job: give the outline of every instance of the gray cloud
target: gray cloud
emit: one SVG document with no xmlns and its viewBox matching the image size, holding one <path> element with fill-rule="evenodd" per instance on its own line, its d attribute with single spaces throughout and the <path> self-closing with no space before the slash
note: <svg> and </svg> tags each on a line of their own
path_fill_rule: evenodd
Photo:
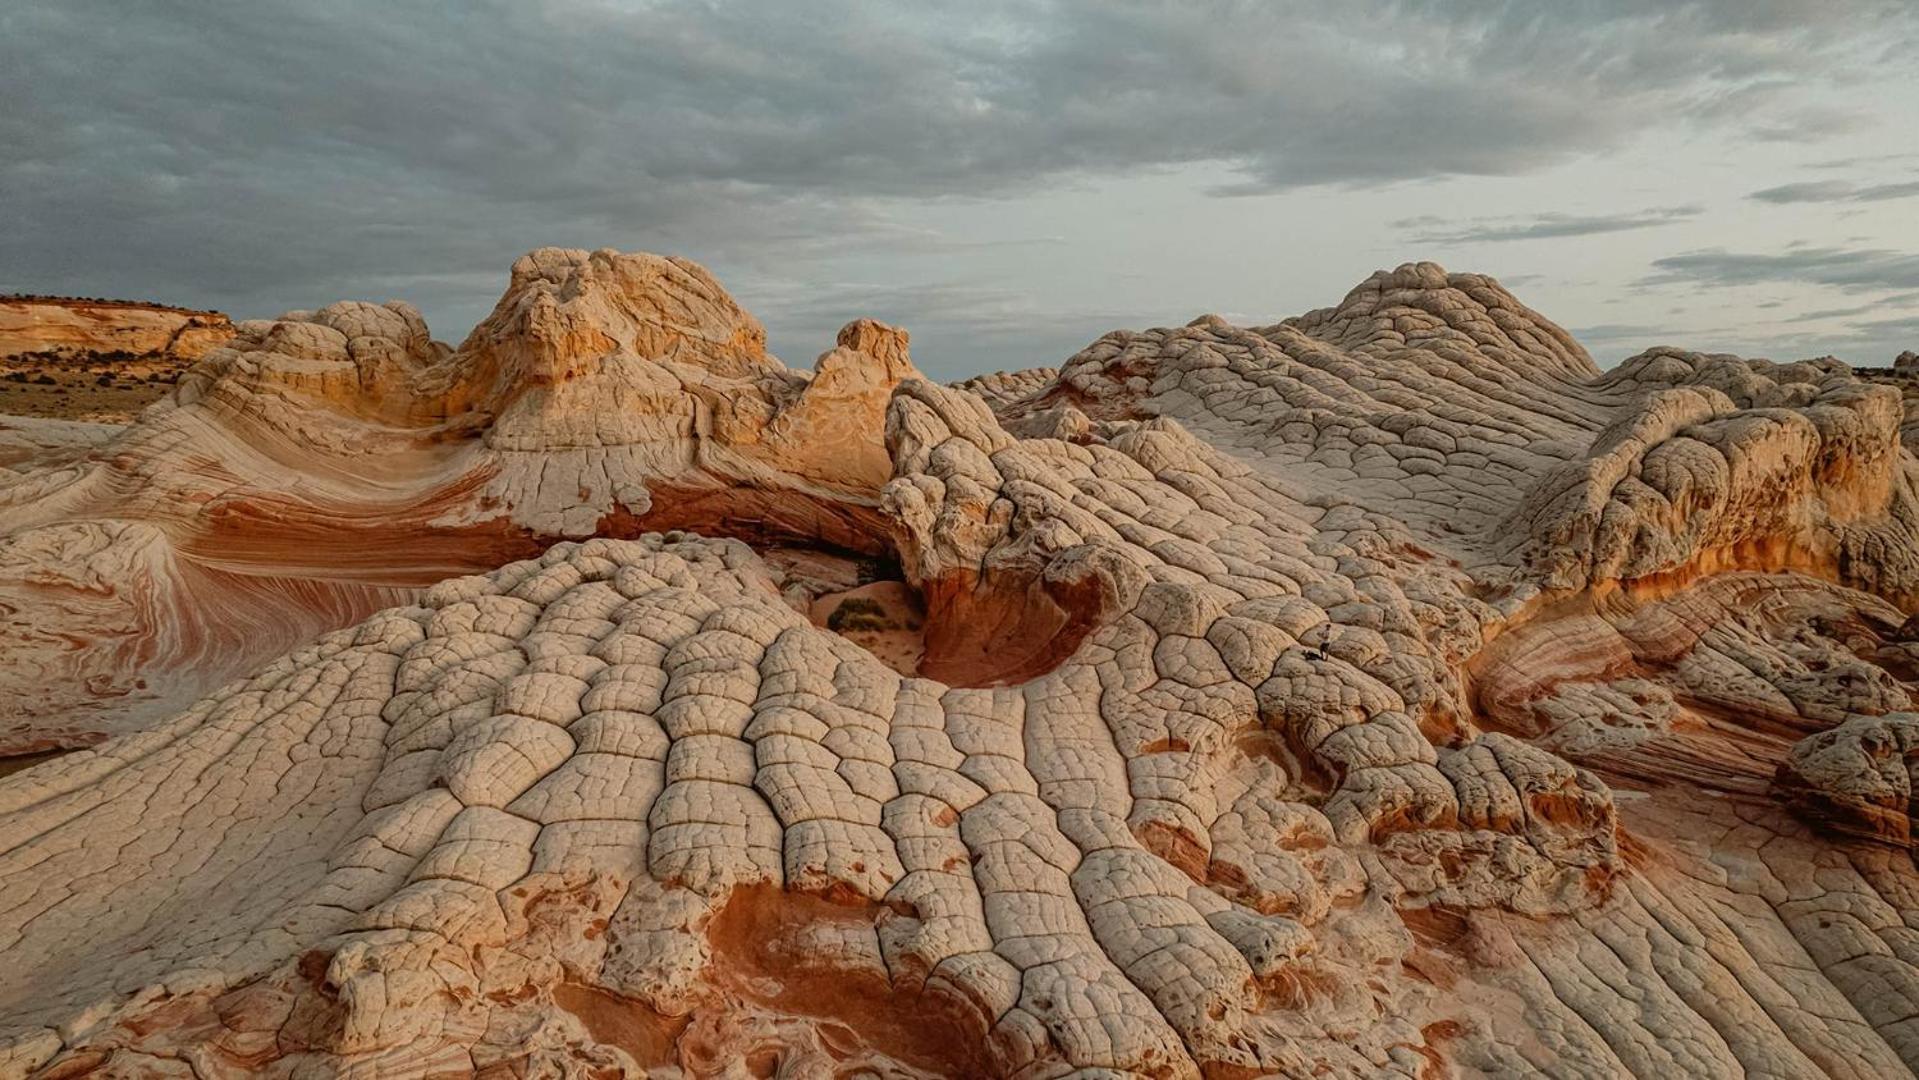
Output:
<svg viewBox="0 0 1919 1080">
<path fill-rule="evenodd" d="M 1898 0 L 1636 0 L 1544 7 L 1520 0 L 1215 3 L 1200 9 L 1141 2 L 923 4 L 561 0 L 430 4 L 66 0 L 0 8 L 0 207 L 0 287 L 153 298 L 259 314 L 350 296 L 406 295 L 453 338 L 490 303 L 514 254 L 542 243 L 669 250 L 704 260 L 727 280 L 804 282 L 822 260 L 935 253 L 954 239 L 897 227 L 888 209 L 902 203 L 1014 195 L 1067 179 L 1213 161 L 1237 171 L 1236 192 L 1272 192 L 1314 184 L 1377 185 L 1451 175 L 1516 175 L 1622 146 L 1654 127 L 1741 128 L 1750 116 L 1806 117 L 1794 87 L 1846 77 L 1858 50 L 1914 41 L 1915 14 Z M 978 330 L 960 311 L 927 307 L 928 323 Z M 1814 139 L 1850 118 L 1826 115 L 1791 137 Z"/>
<path fill-rule="evenodd" d="M 1656 273 L 1644 279 L 1644 284 L 1693 283 L 1714 287 L 1777 283 L 1796 283 L 1829 286 L 1850 292 L 1919 289 L 1919 255 L 1881 249 L 1850 249 L 1799 246 L 1778 254 L 1736 253 L 1719 249 L 1691 252 L 1654 260 Z"/>
<path fill-rule="evenodd" d="M 1871 302 L 1839 308 L 1817 309 L 1794 315 L 1790 322 L 1815 322 L 1839 319 L 1856 319 L 1863 315 L 1884 314 L 1895 309 L 1919 307 L 1919 292 L 1910 292 L 1875 299 Z"/>
<path fill-rule="evenodd" d="M 1761 339 L 1724 338 L 1725 347 L 1742 354 L 1766 356 L 1775 359 L 1795 359 L 1817 356 L 1832 355 L 1858 367 L 1887 367 L 1900 352 L 1919 348 L 1919 311 L 1854 323 L 1837 331 L 1770 334 Z"/>
<path fill-rule="evenodd" d="M 1919 159 L 1919 154 L 1909 153 L 1877 153 L 1819 160 L 1805 163 L 1804 167 L 1819 170 L 1836 170 L 1855 169 L 1862 165 L 1881 166 L 1898 163 L 1908 163 Z"/>
<path fill-rule="evenodd" d="M 1709 352 L 1729 352 L 1745 356 L 1787 360 L 1832 355 L 1862 368 L 1884 366 L 1903 350 L 1919 349 L 1919 291 L 1884 296 L 1859 305 L 1808 311 L 1776 321 L 1739 320 L 1735 325 L 1679 330 L 1652 325 L 1605 324 L 1568 329 L 1603 364 L 1611 364 L 1654 345 L 1667 344 Z M 1834 322 L 1841 325 L 1815 328 L 1807 324 Z"/>
<path fill-rule="evenodd" d="M 1481 219 L 1463 223 L 1431 215 L 1392 222 L 1395 227 L 1412 230 L 1408 239 L 1418 243 L 1456 244 L 1513 241 L 1584 236 L 1641 229 L 1670 224 L 1698 216 L 1704 210 L 1696 205 L 1604 215 L 1580 215 L 1549 213 L 1521 218 Z"/>
<path fill-rule="evenodd" d="M 1919 196 L 1919 181 L 1915 181 L 1862 185 L 1844 181 L 1830 180 L 1791 183 L 1753 192 L 1748 198 L 1778 204 L 1805 203 L 1871 202 Z"/>
<path fill-rule="evenodd" d="M 1609 323 L 1566 328 L 1581 344 L 1615 344 L 1625 341 L 1658 338 L 1667 331 L 1659 327 L 1641 324 Z"/>
</svg>

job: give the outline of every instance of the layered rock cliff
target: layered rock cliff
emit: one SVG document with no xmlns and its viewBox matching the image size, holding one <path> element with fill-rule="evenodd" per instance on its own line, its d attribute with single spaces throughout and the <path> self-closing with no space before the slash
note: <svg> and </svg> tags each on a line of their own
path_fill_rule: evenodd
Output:
<svg viewBox="0 0 1919 1080">
<path fill-rule="evenodd" d="M 94 354 L 163 355 L 189 360 L 197 359 L 229 338 L 234 330 L 226 314 L 130 302 L 46 297 L 0 296 L 0 359 L 31 353 L 74 355 Z"/>
<path fill-rule="evenodd" d="M 1183 328 L 1109 334 L 1055 369 L 936 386 L 913 371 L 903 331 L 856 321 L 807 373 L 768 356 L 758 324 L 687 261 L 545 249 L 520 260 L 498 308 L 457 349 L 436 343 L 411 308 L 348 303 L 245 325 L 124 434 L 25 425 L 6 441 L 0 581 L 16 748 L 106 741 L 0 781 L 0 1056 L 14 1074 L 314 1072 L 737 1076 L 1899 1075 L 1919 1065 L 1918 873 L 1911 862 L 1919 523 L 1901 394 L 1825 361 L 1785 365 L 1658 349 L 1602 374 L 1573 339 L 1487 278 L 1417 263 L 1374 275 L 1336 306 L 1260 328 L 1204 317 Z M 915 602 L 917 649 L 883 658 L 857 643 L 845 597 L 882 587 Z"/>
</svg>

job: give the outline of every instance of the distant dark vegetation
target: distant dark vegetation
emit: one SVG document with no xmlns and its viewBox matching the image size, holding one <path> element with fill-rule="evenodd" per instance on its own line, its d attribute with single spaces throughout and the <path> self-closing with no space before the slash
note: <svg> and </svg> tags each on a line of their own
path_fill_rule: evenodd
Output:
<svg viewBox="0 0 1919 1080">
<path fill-rule="evenodd" d="M 208 309 L 197 309 L 156 302 L 91 297 L 22 293 L 0 293 L 0 302 L 24 302 L 82 304 L 109 307 L 161 310 L 190 315 L 221 315 L 221 312 Z"/>
<path fill-rule="evenodd" d="M 165 384 L 172 382 L 176 376 L 159 372 L 149 372 L 145 374 L 123 374 L 111 372 L 99 372 L 94 382 L 97 387 L 137 386 L 143 383 L 152 384 L 156 383 Z M 45 372 L 34 374 L 19 369 L 0 374 L 0 381 L 41 386 L 55 386 L 60 383 L 52 374 Z"/>
<path fill-rule="evenodd" d="M 19 353 L 0 358 L 10 364 L 28 365 L 35 364 L 66 364 L 73 365 L 106 364 L 147 359 L 164 356 L 164 352 L 137 353 L 122 349 L 106 351 L 91 351 L 76 349 L 49 349 Z"/>
</svg>

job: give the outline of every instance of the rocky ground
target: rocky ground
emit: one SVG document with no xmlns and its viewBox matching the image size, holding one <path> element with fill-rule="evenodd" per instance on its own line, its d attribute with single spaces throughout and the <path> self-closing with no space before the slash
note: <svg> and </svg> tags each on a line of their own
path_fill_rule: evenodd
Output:
<svg viewBox="0 0 1919 1080">
<path fill-rule="evenodd" d="M 191 361 L 167 354 L 87 353 L 30 353 L 0 358 L 0 414 L 116 424 L 129 423 L 147 406 L 167 395 Z"/>
<path fill-rule="evenodd" d="M 1184 327 L 1109 334 L 1056 368 L 936 385 L 915 371 L 903 330 L 859 320 L 806 371 L 767 355 L 760 325 L 688 261 L 547 248 L 520 259 L 497 309 L 456 348 L 436 341 L 406 304 L 345 303 L 239 325 L 130 426 L 15 419 L 0 425 L 0 745 L 35 762 L 0 783 L 0 1075 L 1139 1076 L 1890 1076 L 1919 1066 L 1919 873 L 1912 864 L 1913 760 L 1919 756 L 1919 501 L 1903 377 L 1657 348 L 1603 373 L 1575 341 L 1488 278 L 1415 263 L 1369 277 L 1335 306 L 1258 328 L 1204 316 Z"/>
</svg>

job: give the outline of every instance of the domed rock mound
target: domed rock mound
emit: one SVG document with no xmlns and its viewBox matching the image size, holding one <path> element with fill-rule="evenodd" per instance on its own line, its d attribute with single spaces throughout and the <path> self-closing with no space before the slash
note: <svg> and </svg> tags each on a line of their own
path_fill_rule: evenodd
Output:
<svg viewBox="0 0 1919 1080">
<path fill-rule="evenodd" d="M 690 263 L 548 250 L 522 259 L 502 305 L 457 351 L 434 345 L 405 308 L 350 305 L 245 328 L 166 404 L 99 450 L 44 449 L 8 488 L 24 513 L 9 550 L 63 550 L 104 584 L 82 601 L 22 575 L 20 607 L 45 628 L 116 625 L 127 642 L 152 640 L 149 624 L 112 620 L 125 586 L 154 617 L 289 630 L 292 606 L 319 637 L 261 666 L 262 645 L 199 630 L 185 665 L 255 669 L 167 717 L 87 698 L 127 734 L 0 782 L 0 1034 L 13 1073 L 311 1072 L 864 1076 L 1897 1075 L 1919 1065 L 1908 921 L 1919 887 L 1910 852 L 1915 505 L 1899 395 L 1829 363 L 1784 365 L 1659 349 L 1602 374 L 1570 338 L 1487 279 L 1418 264 L 1374 276 L 1336 307 L 1258 329 L 1221 322 L 1107 336 L 1053 371 L 940 387 L 913 375 L 900 331 L 855 322 L 808 378 L 766 357 L 757 325 Z M 924 650 L 909 664 L 810 620 L 853 556 L 899 567 L 889 592 L 920 600 Z M 132 669 L 99 640 L 50 680 Z M 204 610 L 189 573 L 255 582 Z"/>
</svg>

